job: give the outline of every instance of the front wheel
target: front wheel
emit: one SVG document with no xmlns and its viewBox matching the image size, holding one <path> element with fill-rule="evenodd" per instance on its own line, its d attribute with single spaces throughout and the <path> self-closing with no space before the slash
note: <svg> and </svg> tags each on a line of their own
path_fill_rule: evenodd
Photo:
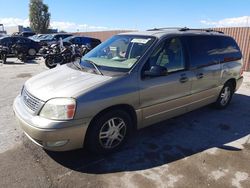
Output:
<svg viewBox="0 0 250 188">
<path fill-rule="evenodd" d="M 27 62 L 27 58 L 26 54 L 22 53 L 18 53 L 20 54 L 17 54 L 17 58 L 21 61 L 23 62 Z"/>
<path fill-rule="evenodd" d="M 131 129 L 132 123 L 131 117 L 130 117 L 128 113 L 127 113 L 123 111 L 117 110 L 115 111 L 111 111 L 103 114 L 94 120 L 91 124 L 88 131 L 87 130 L 86 140 L 85 144 L 88 149 L 95 153 L 101 154 L 102 153 L 112 152 L 120 148 L 126 140 Z"/>
<path fill-rule="evenodd" d="M 234 92 L 234 88 L 232 83 L 231 82 L 227 82 L 222 89 L 218 98 L 215 104 L 215 107 L 219 109 L 222 109 L 226 108 L 229 104 L 232 98 Z"/>
<path fill-rule="evenodd" d="M 45 60 L 45 64 L 48 68 L 52 69 L 50 68 L 53 68 L 57 66 L 57 62 L 56 64 L 55 61 L 53 57 L 47 57 Z"/>
</svg>

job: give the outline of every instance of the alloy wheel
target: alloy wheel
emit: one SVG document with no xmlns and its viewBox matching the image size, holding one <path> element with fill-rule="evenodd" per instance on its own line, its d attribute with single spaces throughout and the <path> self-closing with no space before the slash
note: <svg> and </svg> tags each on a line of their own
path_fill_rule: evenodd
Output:
<svg viewBox="0 0 250 188">
<path fill-rule="evenodd" d="M 223 90 L 220 97 L 221 97 L 221 101 L 220 102 L 222 106 L 228 105 L 226 104 L 229 102 L 231 95 L 231 91 L 229 86 L 226 86 Z"/>
<path fill-rule="evenodd" d="M 127 127 L 127 126 L 124 120 L 120 118 L 116 117 L 114 117 L 105 122 L 102 126 L 99 133 L 99 141 L 102 147 L 106 149 L 110 149 L 114 148 L 120 144 L 124 139 L 126 135 Z"/>
</svg>

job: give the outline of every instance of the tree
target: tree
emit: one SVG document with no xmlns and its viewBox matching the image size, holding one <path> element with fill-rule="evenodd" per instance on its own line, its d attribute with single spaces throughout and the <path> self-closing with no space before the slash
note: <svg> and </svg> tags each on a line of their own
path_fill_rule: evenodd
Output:
<svg viewBox="0 0 250 188">
<path fill-rule="evenodd" d="M 50 16 L 51 16 L 49 12 L 48 11 L 49 8 L 48 5 L 44 4 L 43 1 L 44 0 L 30 0 L 29 9 L 29 14 L 30 26 L 33 31 L 37 33 L 47 33 L 50 23 Z"/>
</svg>

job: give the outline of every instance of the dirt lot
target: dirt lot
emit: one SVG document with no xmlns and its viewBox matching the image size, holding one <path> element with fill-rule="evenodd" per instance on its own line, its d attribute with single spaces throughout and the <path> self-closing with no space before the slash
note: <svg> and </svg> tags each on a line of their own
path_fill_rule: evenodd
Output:
<svg viewBox="0 0 250 188">
<path fill-rule="evenodd" d="M 13 100 L 18 94 L 25 80 L 38 73 L 46 70 L 44 63 L 35 63 L 23 64 L 13 59 L 8 64 L 0 66 L 0 182 L 0 187 L 129 187 L 139 187 L 143 188 L 154 187 L 250 187 L 250 74 L 245 74 L 245 79 L 243 85 L 235 95 L 230 106 L 225 110 L 216 110 L 210 107 L 206 107 L 150 127 L 137 132 L 120 152 L 104 156 L 94 156 L 83 150 L 59 153 L 45 151 L 32 143 L 23 134 L 15 120 L 12 109 Z"/>
</svg>

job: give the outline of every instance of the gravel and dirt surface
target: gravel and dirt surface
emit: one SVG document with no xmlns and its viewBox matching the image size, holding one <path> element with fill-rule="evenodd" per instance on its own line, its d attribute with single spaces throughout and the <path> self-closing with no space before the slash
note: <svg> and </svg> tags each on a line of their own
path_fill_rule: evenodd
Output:
<svg viewBox="0 0 250 188">
<path fill-rule="evenodd" d="M 40 148 L 27 139 L 16 122 L 12 109 L 13 101 L 20 91 L 23 84 L 28 78 L 41 72 L 47 70 L 42 61 L 32 62 L 25 64 L 13 59 L 4 65 L 0 65 L 0 181 L 0 187 L 71 187 L 125 187 L 129 188 L 134 187 L 146 188 L 157 187 L 219 187 L 231 187 L 246 188 L 250 186 L 250 74 L 246 73 L 243 85 L 234 96 L 230 106 L 225 110 L 216 110 L 208 106 L 181 116 L 171 119 L 136 132 L 122 150 L 113 154 L 102 156 L 92 155 L 83 149 L 69 152 L 48 152 Z"/>
</svg>

